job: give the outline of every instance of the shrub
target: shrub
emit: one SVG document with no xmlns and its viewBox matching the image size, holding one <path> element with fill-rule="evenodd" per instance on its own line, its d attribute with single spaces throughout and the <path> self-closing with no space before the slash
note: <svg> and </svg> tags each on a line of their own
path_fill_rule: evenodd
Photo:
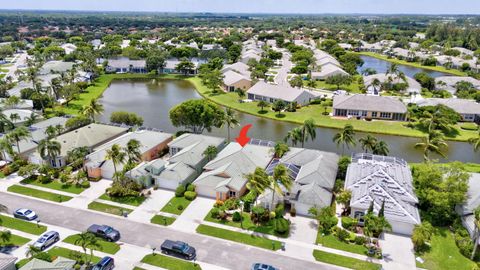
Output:
<svg viewBox="0 0 480 270">
<path fill-rule="evenodd" d="M 342 229 L 338 229 L 340 230 L 337 230 L 337 237 L 338 237 L 340 241 L 347 242 L 347 240 L 350 236 L 350 233 L 346 230 Z"/>
<path fill-rule="evenodd" d="M 280 234 L 284 234 L 288 233 L 290 225 L 288 221 L 284 218 L 276 218 L 278 219 L 274 219 L 274 226 L 275 232 L 279 233 Z"/>
<path fill-rule="evenodd" d="M 13 172 L 10 166 L 8 165 L 6 166 L 2 169 L 3 174 L 6 176 L 10 175 L 12 172 L 13 174 Z"/>
<path fill-rule="evenodd" d="M 251 204 L 252 206 L 251 202 L 247 201 L 244 202 L 243 211 L 246 212 L 250 212 L 251 210 Z"/>
<path fill-rule="evenodd" d="M 197 194 L 196 192 L 190 191 L 186 191 L 184 194 L 185 198 L 190 201 L 192 201 L 196 198 Z"/>
<path fill-rule="evenodd" d="M 83 181 L 80 185 L 82 186 L 80 187 L 86 188 L 90 188 L 90 182 L 88 181 Z"/>
<path fill-rule="evenodd" d="M 184 206 L 182 205 L 178 205 L 177 208 L 180 212 L 181 211 L 184 209 Z"/>
<path fill-rule="evenodd" d="M 48 253 L 44 252 L 39 252 L 38 254 L 34 255 L 34 258 L 49 262 L 52 262 L 52 255 L 51 257 Z"/>
<path fill-rule="evenodd" d="M 193 184 L 188 184 L 187 189 L 188 190 L 186 191 L 195 192 L 196 188 L 197 187 Z"/>
<path fill-rule="evenodd" d="M 217 200 L 214 205 L 214 207 L 220 207 L 224 205 L 224 202 L 220 200 Z"/>
<path fill-rule="evenodd" d="M 238 222 L 241 221 L 241 216 L 240 212 L 234 212 L 232 218 L 232 219 L 234 222 Z"/>
<path fill-rule="evenodd" d="M 354 240 L 355 244 L 360 245 L 364 245 L 366 242 L 367 241 L 365 237 L 361 236 L 356 236 Z"/>
<path fill-rule="evenodd" d="M 294 206 L 291 206 L 290 213 L 291 216 L 294 217 L 296 216 L 296 210 Z"/>
<path fill-rule="evenodd" d="M 224 203 L 224 205 L 225 209 L 230 210 L 238 209 L 240 200 L 236 198 L 228 198 Z"/>
<path fill-rule="evenodd" d="M 224 212 L 226 211 L 220 210 L 218 215 L 218 219 L 224 220 L 225 218 L 226 220 L 227 214 Z"/>
<path fill-rule="evenodd" d="M 186 190 L 185 186 L 184 185 L 180 185 L 176 188 L 175 192 L 175 196 L 178 197 L 183 197 Z"/>
<path fill-rule="evenodd" d="M 460 129 L 475 131 L 479 129 L 479 126 L 477 124 L 473 123 L 462 123 L 460 127 L 462 128 Z"/>
<path fill-rule="evenodd" d="M 37 178 L 38 181 L 43 184 L 47 184 L 53 181 L 52 180 L 51 178 L 44 175 L 39 175 Z"/>
<path fill-rule="evenodd" d="M 269 212 L 269 219 L 275 219 L 277 216 L 275 212 L 274 211 L 270 211 L 272 212 Z"/>
<path fill-rule="evenodd" d="M 219 217 L 220 209 L 215 207 L 211 210 L 210 215 L 211 217 L 217 219 Z"/>
<path fill-rule="evenodd" d="M 342 227 L 346 229 L 347 230 L 353 231 L 358 222 L 356 219 L 349 217 L 342 217 L 341 222 L 342 220 Z"/>
<path fill-rule="evenodd" d="M 276 217 L 282 217 L 284 215 L 285 207 L 284 209 L 284 204 L 278 204 L 276 208 L 275 209 L 275 213 Z"/>
</svg>

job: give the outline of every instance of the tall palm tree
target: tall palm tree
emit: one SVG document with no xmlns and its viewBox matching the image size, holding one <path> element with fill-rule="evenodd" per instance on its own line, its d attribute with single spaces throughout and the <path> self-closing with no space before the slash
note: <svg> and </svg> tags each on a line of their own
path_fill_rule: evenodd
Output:
<svg viewBox="0 0 480 270">
<path fill-rule="evenodd" d="M 77 235 L 78 236 L 74 243 L 75 245 L 80 246 L 83 250 L 85 255 L 85 259 L 87 259 L 87 249 L 90 249 L 90 256 L 87 265 L 90 265 L 91 261 L 93 257 L 93 249 L 102 250 L 102 246 L 98 243 L 98 241 L 94 234 L 93 234 L 89 232 L 84 232 Z"/>
<path fill-rule="evenodd" d="M 310 118 L 310 119 L 305 120 L 303 125 L 299 128 L 301 128 L 301 144 L 303 149 L 304 147 L 304 142 L 308 139 L 314 140 L 316 137 L 316 132 L 315 123 L 314 119 Z"/>
<path fill-rule="evenodd" d="M 296 127 L 289 131 L 284 139 L 285 142 L 291 141 L 292 146 L 296 146 L 296 145 L 302 138 L 302 130 L 298 127 Z"/>
<path fill-rule="evenodd" d="M 230 108 L 226 108 L 225 113 L 224 124 L 226 125 L 227 129 L 227 138 L 229 143 L 230 141 L 230 129 L 234 127 L 239 125 L 239 122 L 237 118 L 236 119 L 236 115 L 235 111 Z"/>
<path fill-rule="evenodd" d="M 95 116 L 102 113 L 104 111 L 103 106 L 103 105 L 99 103 L 97 99 L 92 99 L 89 104 L 84 106 L 81 110 L 81 114 L 91 119 L 93 123 L 95 120 Z"/>
<path fill-rule="evenodd" d="M 12 123 L 16 123 L 18 120 L 22 120 L 21 119 L 18 113 L 11 113 L 9 117 Z"/>
<path fill-rule="evenodd" d="M 285 153 L 289 151 L 289 149 L 288 145 L 280 141 L 278 141 L 274 146 L 273 151 L 276 158 L 281 158 Z"/>
<path fill-rule="evenodd" d="M 11 239 L 12 235 L 11 231 L 7 230 L 2 230 L 4 231 L 0 231 L 0 240 L 5 244 L 7 244 Z"/>
<path fill-rule="evenodd" d="M 214 159 L 218 153 L 218 148 L 213 145 L 209 145 L 204 151 L 202 154 L 203 156 L 207 158 L 208 161 L 210 161 Z"/>
<path fill-rule="evenodd" d="M 478 135 L 476 138 L 471 138 L 469 139 L 469 143 L 473 145 L 473 149 L 476 153 L 479 149 L 480 151 L 480 129 Z"/>
<path fill-rule="evenodd" d="M 61 151 L 61 144 L 57 141 L 52 140 L 48 139 L 44 139 L 39 142 L 37 149 L 42 159 L 47 160 L 51 163 L 52 161 L 56 159 L 56 157 L 60 155 Z"/>
<path fill-rule="evenodd" d="M 27 258 L 32 258 L 36 256 L 37 255 L 42 252 L 41 249 L 36 247 L 32 245 L 29 245 L 25 255 L 26 255 Z"/>
<path fill-rule="evenodd" d="M 377 78 L 375 78 L 375 80 L 374 78 L 368 87 L 372 87 L 375 93 L 379 93 L 378 92 L 380 89 L 381 85 L 382 85 L 380 80 Z"/>
<path fill-rule="evenodd" d="M 29 130 L 25 127 L 21 126 L 22 127 L 18 127 L 8 133 L 7 132 L 6 139 L 12 143 L 15 143 L 17 147 L 18 154 L 20 154 L 21 150 L 20 149 L 19 142 L 22 140 L 26 140 L 26 139 L 31 137 L 31 134 Z"/>
<path fill-rule="evenodd" d="M 421 142 L 415 144 L 415 148 L 417 149 L 421 149 L 423 152 L 424 161 L 429 161 L 430 159 L 430 155 L 431 153 L 435 153 L 445 158 L 446 156 L 445 151 L 448 147 L 448 145 L 444 139 L 443 134 L 439 131 L 435 130 L 431 130 L 428 135 L 424 137 L 422 137 Z"/>
<path fill-rule="evenodd" d="M 134 163 L 132 162 L 137 162 L 141 160 L 142 156 L 142 154 L 140 150 L 141 144 L 138 140 L 134 139 L 132 139 L 128 141 L 126 146 L 124 149 L 125 152 L 128 158 L 127 162 L 130 164 Z"/>
<path fill-rule="evenodd" d="M 350 124 L 346 124 L 342 130 L 338 133 L 334 135 L 333 140 L 337 145 L 337 146 L 342 145 L 342 155 L 344 155 L 345 150 L 345 146 L 350 149 L 350 146 L 354 146 L 356 145 L 355 136 L 355 132 L 352 125 Z"/>
<path fill-rule="evenodd" d="M 55 137 L 57 133 L 56 127 L 51 125 L 46 128 L 45 133 L 47 136 L 47 138 L 51 139 Z"/>
<path fill-rule="evenodd" d="M 389 149 L 387 143 L 383 141 L 378 141 L 374 146 L 372 152 L 376 155 L 380 155 L 387 156 L 389 153 Z"/>
<path fill-rule="evenodd" d="M 274 168 L 273 175 L 272 175 L 270 180 L 269 181 L 271 184 L 270 188 L 272 192 L 271 209 L 274 209 L 274 202 L 275 194 L 277 193 L 281 195 L 283 195 L 284 194 L 282 188 L 283 187 L 288 191 L 290 191 L 292 187 L 293 183 L 293 182 L 289 175 L 288 170 L 283 164 L 279 164 Z"/>
<path fill-rule="evenodd" d="M 360 142 L 362 149 L 366 152 L 364 153 L 368 153 L 368 151 L 373 151 L 374 148 L 377 143 L 377 138 L 369 134 L 366 135 L 366 136 L 359 139 L 359 144 Z"/>
<path fill-rule="evenodd" d="M 248 179 L 247 183 L 247 187 L 250 191 L 254 191 L 257 195 L 263 193 L 270 185 L 270 179 L 268 175 L 263 168 L 259 167 L 257 167 L 253 173 L 247 175 L 246 178 Z"/>
<path fill-rule="evenodd" d="M 6 159 L 6 155 L 13 157 L 15 154 L 13 150 L 12 144 L 5 138 L 1 138 L 0 141 L 0 155 L 4 161 Z"/>
<path fill-rule="evenodd" d="M 117 172 L 117 165 L 121 164 L 125 162 L 126 154 L 126 153 L 122 151 L 121 147 L 117 144 L 113 144 L 111 148 L 106 150 L 106 159 L 108 160 L 112 160 L 114 168 L 115 175 L 117 179 L 118 181 L 119 179 Z"/>
</svg>

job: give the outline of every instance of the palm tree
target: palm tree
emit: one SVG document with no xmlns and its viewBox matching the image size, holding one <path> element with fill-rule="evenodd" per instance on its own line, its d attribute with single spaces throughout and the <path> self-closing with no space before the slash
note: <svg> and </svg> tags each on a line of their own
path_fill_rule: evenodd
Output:
<svg viewBox="0 0 480 270">
<path fill-rule="evenodd" d="M 373 151 L 374 148 L 377 143 L 377 138 L 369 134 L 366 135 L 366 136 L 359 139 L 359 144 L 360 142 L 362 149 L 366 152 L 364 153 L 368 153 L 368 151 Z"/>
<path fill-rule="evenodd" d="M 202 154 L 203 156 L 207 158 L 208 162 L 209 161 L 213 160 L 216 156 L 218 152 L 218 149 L 213 145 L 209 145 L 204 151 Z"/>
<path fill-rule="evenodd" d="M 480 151 L 480 129 L 478 135 L 476 138 L 471 138 L 469 139 L 469 143 L 473 145 L 473 149 L 476 153 L 479 149 Z"/>
<path fill-rule="evenodd" d="M 22 140 L 24 140 L 31 137 L 30 131 L 25 127 L 21 126 L 22 127 L 17 127 L 17 128 L 9 132 L 6 136 L 7 140 L 11 142 L 11 143 L 15 143 L 17 147 L 18 154 L 20 154 L 21 150 L 20 149 L 19 142 Z"/>
<path fill-rule="evenodd" d="M 106 150 L 106 159 L 108 160 L 112 160 L 114 168 L 114 170 L 117 180 L 119 180 L 119 178 L 117 172 L 117 165 L 121 164 L 125 162 L 126 153 L 122 151 L 121 147 L 117 144 L 113 144 L 111 148 Z"/>
<path fill-rule="evenodd" d="M 380 155 L 387 156 L 389 153 L 389 149 L 387 143 L 383 141 L 378 141 L 374 146 L 372 152 L 376 155 Z"/>
<path fill-rule="evenodd" d="M 305 120 L 303 125 L 301 127 L 301 136 L 302 148 L 304 148 L 304 142 L 308 139 L 314 140 L 316 137 L 316 132 L 315 123 L 314 119 L 310 118 L 310 119 Z"/>
<path fill-rule="evenodd" d="M 13 150 L 12 144 L 5 138 L 1 138 L 0 141 L 0 155 L 4 161 L 6 158 L 6 154 L 7 154 L 11 157 L 13 157 L 15 154 Z"/>
<path fill-rule="evenodd" d="M 355 132 L 352 125 L 350 124 L 346 124 L 342 130 L 342 131 L 334 135 L 333 139 L 333 143 L 334 142 L 338 145 L 342 144 L 342 155 L 344 155 L 345 145 L 348 149 L 350 146 L 354 146 L 356 145 L 355 138 Z"/>
<path fill-rule="evenodd" d="M 127 163 L 132 164 L 133 162 L 137 162 L 141 160 L 142 156 L 142 154 L 140 151 L 141 144 L 138 140 L 134 139 L 132 139 L 128 141 L 126 146 L 124 149 L 125 152 L 128 158 Z"/>
<path fill-rule="evenodd" d="M 18 120 L 22 120 L 21 119 L 18 113 L 11 113 L 9 117 L 12 123 L 16 123 Z"/>
<path fill-rule="evenodd" d="M 473 250 L 471 256 L 471 260 L 473 260 L 474 256 L 475 256 L 478 245 L 478 241 L 480 236 L 480 207 L 477 207 L 474 211 L 474 234 L 474 245 Z"/>
<path fill-rule="evenodd" d="M 371 87 L 373 88 L 375 95 L 380 89 L 381 85 L 382 85 L 380 80 L 378 78 L 374 78 L 376 79 L 373 79 L 369 86 L 368 87 L 368 88 Z"/>
<path fill-rule="evenodd" d="M 292 187 L 293 182 L 288 173 L 288 169 L 282 164 L 278 164 L 274 169 L 273 174 L 270 180 L 269 181 L 271 184 L 270 188 L 272 193 L 272 198 L 270 208 L 274 210 L 274 201 L 275 193 L 279 193 L 277 194 L 283 195 L 282 185 L 287 191 L 290 191 Z"/>
<path fill-rule="evenodd" d="M 42 252 L 41 249 L 36 247 L 32 245 L 29 245 L 27 250 L 26 253 L 26 257 L 28 258 L 32 258 L 36 256 L 37 255 Z"/>
<path fill-rule="evenodd" d="M 430 159 L 430 155 L 431 153 L 435 153 L 445 158 L 446 156 L 445 151 L 448 147 L 448 145 L 445 140 L 444 141 L 443 134 L 439 131 L 435 130 L 431 130 L 428 135 L 424 137 L 422 137 L 421 142 L 415 144 L 415 148 L 417 149 L 421 149 L 423 152 L 424 161 L 429 161 Z"/>
<path fill-rule="evenodd" d="M 45 133 L 48 136 L 46 137 L 50 139 L 56 136 L 57 132 L 56 127 L 51 125 L 46 128 Z"/>
<path fill-rule="evenodd" d="M 75 245 L 79 246 L 83 249 L 85 256 L 85 260 L 87 257 L 87 249 L 90 249 L 90 257 L 87 263 L 88 266 L 90 264 L 93 257 L 93 249 L 102 250 L 102 246 L 99 244 L 97 239 L 94 234 L 93 234 L 89 232 L 83 232 L 83 233 L 76 235 L 78 236 L 74 243 Z"/>
<path fill-rule="evenodd" d="M 226 108 L 225 114 L 224 123 L 227 127 L 227 138 L 229 143 L 230 141 L 230 129 L 234 127 L 239 125 L 239 121 L 238 120 L 236 117 L 236 115 L 235 111 L 230 108 Z"/>
<path fill-rule="evenodd" d="M 270 180 L 268 175 L 263 168 L 259 167 L 257 167 L 253 173 L 247 175 L 246 178 L 248 179 L 247 183 L 247 187 L 250 191 L 254 191 L 257 195 L 263 193 L 270 185 Z"/>
<path fill-rule="evenodd" d="M 25 120 L 25 126 L 28 126 L 26 127 L 33 125 L 39 117 L 39 115 L 33 112 L 32 112 L 29 117 L 25 118 L 26 122 Z"/>
<path fill-rule="evenodd" d="M 90 152 L 88 147 L 82 146 L 84 147 L 78 147 L 71 150 L 67 152 L 67 160 L 71 165 L 74 169 L 75 168 L 81 167 L 85 158 L 89 153 Z"/>
<path fill-rule="evenodd" d="M 274 149 L 274 154 L 276 158 L 281 158 L 285 153 L 289 151 L 289 149 L 288 145 L 280 141 L 277 141 L 275 145 L 273 151 Z"/>
<path fill-rule="evenodd" d="M 269 106 L 269 103 L 263 100 L 261 100 L 257 103 L 257 107 L 260 107 L 261 108 L 261 112 L 264 112 L 265 111 L 264 108 Z"/>
<path fill-rule="evenodd" d="M 44 139 L 39 142 L 37 149 L 42 159 L 51 161 L 56 159 L 56 157 L 60 155 L 61 151 L 61 144 L 57 141 L 52 140 L 48 139 Z"/>
<path fill-rule="evenodd" d="M 0 240 L 5 244 L 7 244 L 11 239 L 12 235 L 11 231 L 7 230 L 4 230 L 0 232 Z"/>
<path fill-rule="evenodd" d="M 99 102 L 95 99 L 92 99 L 89 104 L 84 106 L 81 110 L 81 114 L 88 117 L 89 118 L 94 122 L 95 120 L 95 115 L 101 114 L 104 111 L 103 106 L 102 104 L 98 103 Z"/>
<path fill-rule="evenodd" d="M 296 146 L 296 145 L 302 138 L 302 130 L 298 127 L 296 127 L 289 131 L 284 139 L 285 142 L 291 141 L 292 146 Z"/>
</svg>

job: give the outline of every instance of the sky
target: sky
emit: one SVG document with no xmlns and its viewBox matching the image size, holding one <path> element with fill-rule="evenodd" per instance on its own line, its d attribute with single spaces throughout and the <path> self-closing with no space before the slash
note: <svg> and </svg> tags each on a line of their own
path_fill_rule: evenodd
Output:
<svg viewBox="0 0 480 270">
<path fill-rule="evenodd" d="M 327 13 L 362 13 L 385 14 L 480 14 L 480 0 L 12 0 L 1 0 L 0 9 L 59 10 L 118 11 L 188 12 L 240 13 L 316 13 L 320 14 Z"/>
</svg>

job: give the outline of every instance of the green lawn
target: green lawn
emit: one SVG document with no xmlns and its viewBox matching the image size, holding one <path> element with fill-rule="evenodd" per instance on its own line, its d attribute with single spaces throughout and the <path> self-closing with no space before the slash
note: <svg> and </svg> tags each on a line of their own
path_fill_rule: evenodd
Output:
<svg viewBox="0 0 480 270">
<path fill-rule="evenodd" d="M 365 246 L 361 245 L 351 244 L 340 241 L 337 237 L 332 234 L 323 236 L 319 233 L 317 237 L 317 243 L 330 248 L 341 250 L 353 253 L 355 253 L 363 255 L 367 255 L 368 250 Z"/>
<path fill-rule="evenodd" d="M 341 129 L 347 124 L 351 124 L 356 131 L 374 133 L 415 137 L 421 137 L 426 135 L 421 131 L 407 127 L 407 122 L 389 121 L 376 120 L 374 121 L 367 121 L 352 119 L 335 119 L 328 116 L 322 115 L 324 110 L 322 105 L 311 105 L 302 107 L 295 112 L 283 112 L 279 118 L 277 113 L 266 107 L 266 112 L 261 112 L 259 107 L 257 107 L 257 102 L 244 103 L 240 103 L 238 95 L 233 92 L 216 94 L 212 94 L 210 89 L 204 86 L 199 78 L 195 77 L 185 79 L 191 82 L 202 96 L 220 105 L 232 108 L 239 111 L 261 117 L 299 124 L 303 124 L 304 121 L 310 118 L 314 119 L 317 126 L 332 128 Z M 448 140 L 462 141 L 466 141 L 470 138 L 477 137 L 478 131 L 462 130 L 457 125 L 458 135 L 455 137 L 447 137 Z"/>
<path fill-rule="evenodd" d="M 476 163 L 461 163 L 461 164 L 467 172 L 474 173 L 480 173 L 480 164 Z M 436 163 L 432 165 L 435 166 L 451 166 L 449 165 L 453 163 Z M 410 166 L 414 166 L 422 163 L 409 163 Z"/>
<path fill-rule="evenodd" d="M 30 239 L 16 235 L 12 233 L 11 236 L 10 240 L 6 243 L 1 242 L 0 246 L 21 246 L 31 241 L 31 239 Z"/>
<path fill-rule="evenodd" d="M 103 252 L 110 254 L 115 254 L 120 250 L 120 246 L 117 243 L 109 242 L 97 237 L 98 243 L 101 247 L 100 249 L 94 248 L 94 250 L 102 251 Z M 76 245 L 75 242 L 79 237 L 78 235 L 70 235 L 62 241 L 71 244 Z"/>
<path fill-rule="evenodd" d="M 18 185 L 13 185 L 8 188 L 7 191 L 20 194 L 43 199 L 55 202 L 64 202 L 68 201 L 72 199 L 72 197 L 62 195 L 54 193 L 39 190 L 31 188 Z"/>
<path fill-rule="evenodd" d="M 386 61 L 403 65 L 424 69 L 441 72 L 450 74 L 458 76 L 467 76 L 467 74 L 466 73 L 459 70 L 453 69 L 448 69 L 442 66 L 423 66 L 422 64 L 415 62 L 410 62 L 393 58 L 388 58 L 390 57 L 384 55 L 371 52 L 359 52 L 358 54 L 364 55 L 377 58 Z"/>
<path fill-rule="evenodd" d="M 272 250 L 277 250 L 281 248 L 281 241 L 272 240 L 265 238 L 248 234 L 237 232 L 206 225 L 199 225 L 196 230 L 198 233 L 219 238 L 236 242 L 249 245 Z"/>
<path fill-rule="evenodd" d="M 28 184 L 37 186 L 51 189 L 70 193 L 75 194 L 79 194 L 85 190 L 83 187 L 75 185 L 67 185 L 57 180 L 44 184 L 34 179 L 25 179 L 20 183 L 24 184 Z"/>
<path fill-rule="evenodd" d="M 172 217 L 168 217 L 163 215 L 154 215 L 156 216 L 152 217 L 150 222 L 156 224 L 167 226 L 171 225 L 176 219 Z"/>
<path fill-rule="evenodd" d="M 475 269 L 476 263 L 475 263 L 462 255 L 459 250 L 452 235 L 448 229 L 442 228 L 438 228 L 430 241 L 431 249 L 427 252 L 419 255 L 424 261 L 423 265 L 417 262 L 417 267 L 433 270 L 448 270 L 452 269 L 459 270 L 466 270 Z"/>
<path fill-rule="evenodd" d="M 183 214 L 182 213 L 188 206 L 191 202 L 184 197 L 178 197 L 174 196 L 161 210 L 163 212 L 179 215 Z M 180 210 L 178 208 L 180 205 L 184 207 L 182 208 L 184 209 Z"/>
<path fill-rule="evenodd" d="M 219 220 L 211 217 L 210 211 L 205 218 L 204 220 L 207 221 L 216 223 L 230 226 L 238 228 L 242 228 L 242 223 L 243 225 L 243 229 L 249 230 L 260 233 L 273 235 L 281 237 L 288 237 L 288 235 L 282 235 L 275 232 L 274 227 L 273 225 L 257 225 L 252 222 L 251 217 L 249 213 L 243 213 L 243 223 L 233 221 L 229 220 Z"/>
<path fill-rule="evenodd" d="M 127 212 L 128 213 L 132 212 L 132 210 L 125 208 L 111 205 L 97 202 L 93 202 L 88 205 L 88 209 L 107 213 L 115 215 L 121 216 L 123 212 Z"/>
<path fill-rule="evenodd" d="M 101 197 L 100 195 L 99 199 L 106 200 L 118 203 L 125 204 L 133 206 L 138 206 L 145 201 L 146 198 L 144 196 L 140 196 L 136 197 L 135 196 L 123 197 L 111 197 L 105 193 Z"/>
<path fill-rule="evenodd" d="M 73 259 L 71 260 L 75 260 L 78 258 L 74 255 L 77 254 L 82 254 L 82 258 L 86 258 L 85 257 L 84 253 L 60 247 L 54 247 L 46 252 L 52 256 L 60 256 L 66 258 Z M 94 256 L 93 255 L 92 262 L 95 263 L 96 263 L 100 261 L 101 259 L 100 257 Z M 90 253 L 88 250 L 87 255 L 88 255 L 87 258 L 90 258 Z"/>
<path fill-rule="evenodd" d="M 4 173 L 0 171 L 0 178 L 5 178 L 5 177 Z"/>
<path fill-rule="evenodd" d="M 360 91 L 360 86 L 356 80 L 355 81 L 348 85 L 341 85 L 340 88 L 342 90 L 346 90 L 347 92 L 354 93 L 362 93 L 361 89 Z M 329 90 L 333 91 L 338 90 L 336 85 L 332 85 L 327 83 L 324 81 L 315 81 L 316 85 L 315 88 Z"/>
<path fill-rule="evenodd" d="M 318 250 L 314 250 L 313 255 L 317 261 L 340 266 L 352 269 L 359 270 L 377 270 L 381 269 L 381 265 L 344 256 L 330 253 Z"/>
<path fill-rule="evenodd" d="M 197 270 L 201 269 L 200 265 L 187 261 L 168 256 L 163 255 L 159 254 L 149 254 L 151 255 L 146 255 L 141 261 L 141 262 L 159 267 L 170 270 Z"/>
<path fill-rule="evenodd" d="M 2 222 L 1 226 L 12 229 L 36 235 L 39 235 L 43 233 L 47 230 L 47 227 L 43 225 L 38 225 L 35 223 L 22 220 L 7 216 L 3 215 L 0 215 L 0 218 Z"/>
</svg>

